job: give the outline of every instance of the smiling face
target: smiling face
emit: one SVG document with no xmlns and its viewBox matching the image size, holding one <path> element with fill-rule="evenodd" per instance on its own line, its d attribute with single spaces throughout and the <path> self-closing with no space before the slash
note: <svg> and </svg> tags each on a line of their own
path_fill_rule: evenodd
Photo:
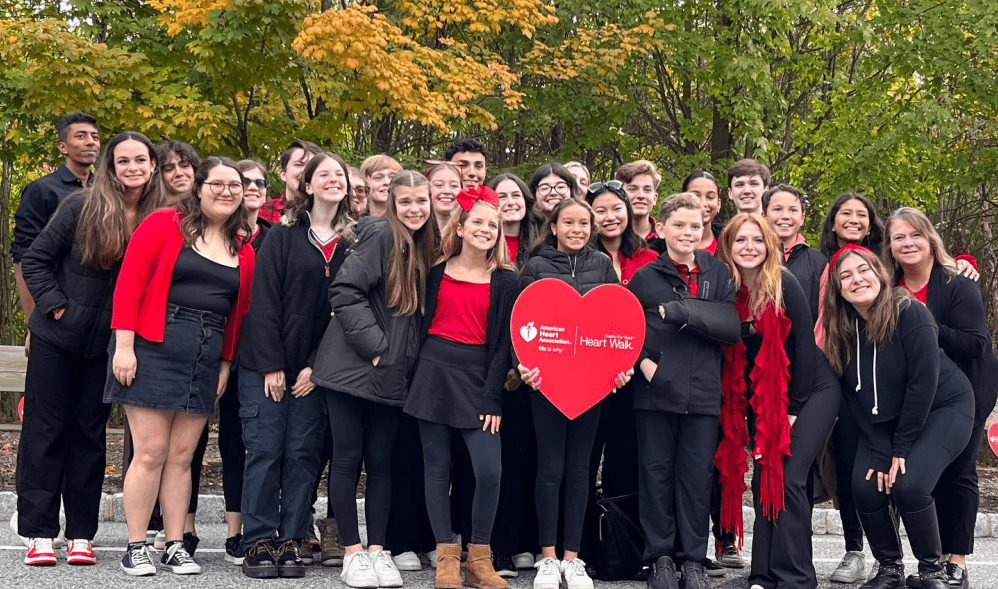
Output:
<svg viewBox="0 0 998 589">
<path fill-rule="evenodd" d="M 861 315 L 873 304 L 883 287 L 880 279 L 872 265 L 860 255 L 853 253 L 845 253 L 838 266 L 837 274 L 840 285 L 842 297 L 848 302 L 852 304 Z"/>
<path fill-rule="evenodd" d="M 547 212 L 553 210 L 556 205 L 563 200 L 571 195 L 571 187 L 562 177 L 556 174 L 550 174 L 542 179 L 537 186 L 535 195 L 539 206 L 542 210 Z"/>
<path fill-rule="evenodd" d="M 126 139 L 114 147 L 113 159 L 114 171 L 115 176 L 127 192 L 141 191 L 150 180 L 155 170 L 156 166 L 149 149 L 141 142 L 131 139 Z"/>
<path fill-rule="evenodd" d="M 202 211 L 207 219 L 214 224 L 224 223 L 238 208 L 243 199 L 243 180 L 239 173 L 236 169 L 223 165 L 217 165 L 209 171 L 208 175 L 200 190 L 199 197 Z"/>
<path fill-rule="evenodd" d="M 590 177 L 585 167 L 575 164 L 577 165 L 566 166 L 566 168 L 576 180 L 581 193 L 585 193 L 590 183 Z"/>
<path fill-rule="evenodd" d="M 895 219 L 890 223 L 888 238 L 894 260 L 903 266 L 911 267 L 925 265 L 931 265 L 934 259 L 930 242 L 927 236 L 903 219 Z"/>
<path fill-rule="evenodd" d="M 650 174 L 638 174 L 629 182 L 624 184 L 624 189 L 631 203 L 635 216 L 642 217 L 649 215 L 657 197 L 654 177 Z"/>
<path fill-rule="evenodd" d="M 662 237 L 666 242 L 668 254 L 673 260 L 679 261 L 688 260 L 699 246 L 704 230 L 702 209 L 680 208 L 674 211 L 667 219 L 658 221 L 656 225 L 656 233 Z"/>
<path fill-rule="evenodd" d="M 310 180 L 305 186 L 306 192 L 313 195 L 316 204 L 337 205 L 347 196 L 347 172 L 333 157 L 326 157 L 315 169 Z"/>
<path fill-rule="evenodd" d="M 368 197 L 371 204 L 380 209 L 384 209 L 387 205 L 387 200 L 389 196 L 389 185 L 398 173 L 398 171 L 392 168 L 385 168 L 373 172 L 366 179 L 366 183 L 369 188 Z"/>
<path fill-rule="evenodd" d="M 735 205 L 739 212 L 756 213 L 762 213 L 761 201 L 762 196 L 767 188 L 761 176 L 757 174 L 750 176 L 739 176 L 732 178 L 729 190 L 729 197 Z"/>
<path fill-rule="evenodd" d="M 869 212 L 863 202 L 857 199 L 851 199 L 844 202 L 837 211 L 834 218 L 834 231 L 840 247 L 848 243 L 859 244 L 869 234 L 870 226 L 870 219 Z"/>
<path fill-rule="evenodd" d="M 431 211 L 429 189 L 427 185 L 410 187 L 401 185 L 395 189 L 395 204 L 398 217 L 406 228 L 415 233 L 428 221 Z"/>
<path fill-rule="evenodd" d="M 590 211 L 584 207 L 576 204 L 572 204 L 561 210 L 556 220 L 551 223 L 551 230 L 558 242 L 557 250 L 571 254 L 575 254 L 585 248 L 591 237 L 592 225 L 592 217 Z"/>
<path fill-rule="evenodd" d="M 91 124 L 82 122 L 70 125 L 66 133 L 66 141 L 60 141 L 58 147 L 60 152 L 68 160 L 80 166 L 89 167 L 97 161 L 101 144 L 97 128 Z"/>
<path fill-rule="evenodd" d="M 499 232 L 500 215 L 498 209 L 480 201 L 469 211 L 463 224 L 458 225 L 456 229 L 458 237 L 463 240 L 463 246 L 486 252 L 493 248 L 498 240 Z"/>
<path fill-rule="evenodd" d="M 496 185 L 496 191 L 500 204 L 500 210 L 503 223 L 518 223 L 524 219 L 526 212 L 526 202 L 522 191 L 517 183 L 512 180 L 507 179 L 502 181 Z"/>
<path fill-rule="evenodd" d="M 596 227 L 600 237 L 607 240 L 621 237 L 628 224 L 626 204 L 615 194 L 611 192 L 604 192 L 595 198 L 592 203 Z"/>
<path fill-rule="evenodd" d="M 711 223 L 718 213 L 720 209 L 720 199 L 717 184 L 713 181 L 704 177 L 700 177 L 690 181 L 687 187 L 687 192 L 693 193 L 699 198 L 704 209 L 703 216 L 703 222 L 705 227 L 709 227 Z"/>
<path fill-rule="evenodd" d="M 305 166 L 314 155 L 300 148 L 297 148 L 293 150 L 286 169 L 280 171 L 280 179 L 286 183 L 285 193 L 289 199 L 298 193 L 300 179 Z"/>
<path fill-rule="evenodd" d="M 166 189 L 173 196 L 179 196 L 188 192 L 192 187 L 194 183 L 194 169 L 191 162 L 181 159 L 179 155 L 175 152 L 170 152 L 165 162 L 161 165 L 160 169 Z"/>
<path fill-rule="evenodd" d="M 247 183 L 243 191 L 243 200 L 248 211 L 252 212 L 260 209 L 266 199 L 266 185 L 267 179 L 261 170 L 255 166 L 242 173 Z M 258 185 L 261 181 L 265 184 L 262 186 Z"/>
<path fill-rule="evenodd" d="M 795 195 L 787 192 L 776 192 L 771 195 L 768 208 L 765 212 L 765 217 L 780 241 L 786 243 L 791 241 L 798 233 L 804 221 L 804 214 L 801 202 Z"/>
<path fill-rule="evenodd" d="M 753 222 L 744 222 L 736 234 L 731 249 L 731 258 L 734 264 L 741 270 L 754 270 L 760 267 L 764 262 L 768 253 L 761 228 Z"/>
<path fill-rule="evenodd" d="M 356 174 L 350 174 L 350 181 L 351 188 L 350 203 L 351 212 L 356 216 L 363 214 L 367 209 L 367 202 L 369 190 L 363 177 Z"/>
<path fill-rule="evenodd" d="M 487 169 L 485 156 L 477 152 L 456 152 L 450 161 L 457 163 L 461 170 L 463 188 L 473 188 L 485 182 Z"/>
<path fill-rule="evenodd" d="M 462 180 L 460 174 L 449 167 L 445 166 L 439 169 L 429 178 L 431 203 L 434 212 L 442 217 L 447 217 L 454 211 L 457 205 L 456 197 L 462 188 Z"/>
</svg>

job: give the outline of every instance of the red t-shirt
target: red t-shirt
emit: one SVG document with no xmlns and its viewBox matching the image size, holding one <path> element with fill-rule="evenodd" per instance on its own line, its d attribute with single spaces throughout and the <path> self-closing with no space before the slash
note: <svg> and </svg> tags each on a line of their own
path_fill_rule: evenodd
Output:
<svg viewBox="0 0 998 589">
<path fill-rule="evenodd" d="M 709 245 L 702 249 L 701 251 L 706 251 L 712 255 L 716 255 L 716 250 L 718 245 L 718 241 L 715 236 Z"/>
<path fill-rule="evenodd" d="M 484 345 L 487 340 L 487 323 L 490 300 L 490 283 L 473 283 L 454 279 L 444 272 L 438 293 L 435 311 L 428 331 L 428 335 L 433 335 L 453 342 L 474 345 Z"/>
<path fill-rule="evenodd" d="M 656 260 L 659 255 L 652 250 L 644 248 L 633 251 L 632 258 L 627 258 L 620 252 L 617 253 L 621 269 L 621 285 L 627 286 L 636 271 L 642 267 Z"/>
<path fill-rule="evenodd" d="M 906 289 L 917 299 L 923 303 L 927 303 L 927 298 L 928 284 L 918 291 L 913 291 L 906 285 L 904 277 L 902 277 L 898 285 Z"/>
<path fill-rule="evenodd" d="M 511 261 L 515 261 L 517 257 L 518 252 L 520 245 L 520 236 L 518 235 L 513 236 L 509 235 L 506 235 L 505 238 L 510 258 Z"/>
<path fill-rule="evenodd" d="M 670 260 L 677 269 L 682 280 L 688 287 L 691 297 L 696 297 L 698 290 L 698 281 L 699 267 L 690 268 L 689 266 L 676 262 L 670 258 Z"/>
</svg>

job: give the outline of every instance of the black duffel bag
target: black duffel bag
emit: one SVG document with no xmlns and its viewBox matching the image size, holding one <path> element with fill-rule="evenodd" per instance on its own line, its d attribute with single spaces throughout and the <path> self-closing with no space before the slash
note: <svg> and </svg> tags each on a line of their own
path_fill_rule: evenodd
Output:
<svg viewBox="0 0 998 589">
<path fill-rule="evenodd" d="M 605 497 L 601 490 L 596 490 L 597 540 L 594 566 L 597 572 L 597 578 L 604 581 L 633 580 L 641 571 L 644 546 L 644 537 L 641 529 L 637 522 L 638 504 L 637 492 L 615 497 Z"/>
</svg>

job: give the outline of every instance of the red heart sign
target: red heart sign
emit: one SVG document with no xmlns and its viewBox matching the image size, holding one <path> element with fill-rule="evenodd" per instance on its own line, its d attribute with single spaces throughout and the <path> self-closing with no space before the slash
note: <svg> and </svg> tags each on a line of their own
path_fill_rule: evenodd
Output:
<svg viewBox="0 0 998 589">
<path fill-rule="evenodd" d="M 19 400 L 17 408 L 17 413 L 20 421 L 23 422 L 24 410 L 24 399 L 23 397 Z"/>
<path fill-rule="evenodd" d="M 616 374 L 633 368 L 644 342 L 645 328 L 644 314 L 638 299 L 624 287 L 610 284 L 597 287 L 583 297 L 568 284 L 558 279 L 548 278 L 532 283 L 521 293 L 513 307 L 511 325 L 513 344 L 520 363 L 529 368 L 539 367 L 542 393 L 569 419 L 574 419 L 597 404 L 612 391 Z"/>
<path fill-rule="evenodd" d="M 998 456 L 998 423 L 994 423 L 987 429 L 987 437 L 989 445 L 993 452 Z"/>
</svg>

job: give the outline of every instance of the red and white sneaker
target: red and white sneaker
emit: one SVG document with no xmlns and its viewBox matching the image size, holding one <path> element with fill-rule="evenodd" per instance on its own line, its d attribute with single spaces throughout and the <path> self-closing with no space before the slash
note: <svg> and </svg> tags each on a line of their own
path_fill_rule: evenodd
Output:
<svg viewBox="0 0 998 589">
<path fill-rule="evenodd" d="M 31 566 L 53 566 L 57 564 L 57 561 L 53 546 L 53 539 L 49 538 L 30 538 L 28 548 L 24 561 L 25 564 Z"/>
<path fill-rule="evenodd" d="M 75 539 L 69 541 L 69 545 L 67 549 L 67 563 L 71 565 L 92 565 L 96 564 L 96 556 L 89 540 L 85 539 Z"/>
</svg>

